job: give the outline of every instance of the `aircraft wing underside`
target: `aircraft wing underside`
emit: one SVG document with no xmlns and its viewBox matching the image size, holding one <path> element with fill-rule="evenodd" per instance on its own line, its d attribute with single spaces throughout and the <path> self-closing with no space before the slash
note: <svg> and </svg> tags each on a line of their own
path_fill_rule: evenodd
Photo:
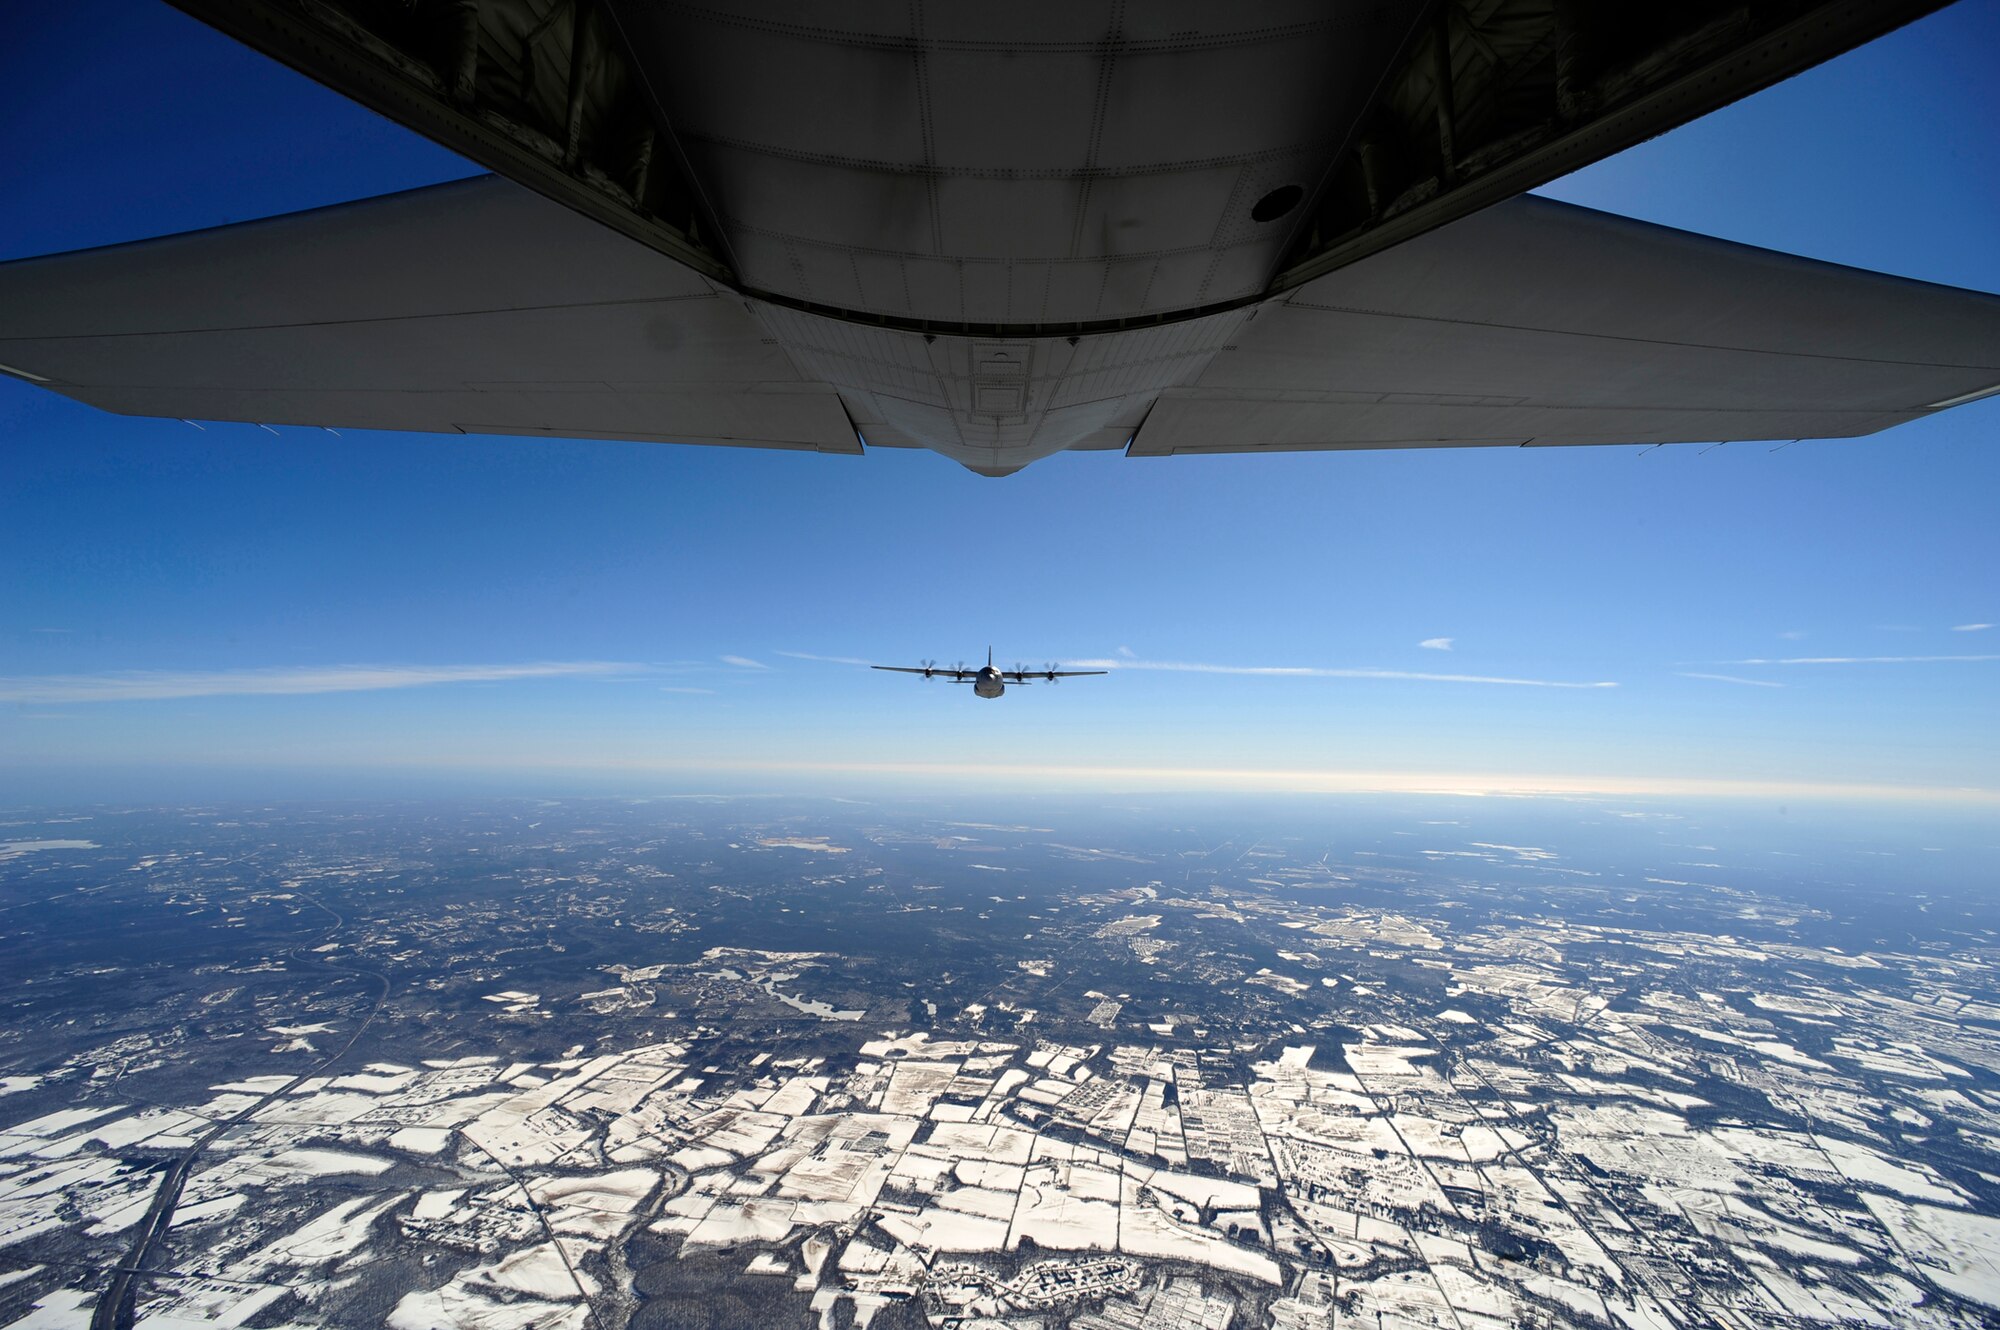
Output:
<svg viewBox="0 0 2000 1330">
<path fill-rule="evenodd" d="M 1762 251 L 1524 195 L 1265 300 L 1145 328 L 1032 338 L 935 334 L 856 322 L 743 294 L 512 183 L 490 176 L 267 221 L 0 266 L 0 365 L 74 398 L 117 413 L 336 427 L 709 443 L 860 453 L 863 443 L 929 447 L 991 475 L 1067 448 L 1126 448 L 1134 456 L 1271 450 L 1774 439 L 1868 434 L 2000 387 L 2000 299 Z"/>
</svg>

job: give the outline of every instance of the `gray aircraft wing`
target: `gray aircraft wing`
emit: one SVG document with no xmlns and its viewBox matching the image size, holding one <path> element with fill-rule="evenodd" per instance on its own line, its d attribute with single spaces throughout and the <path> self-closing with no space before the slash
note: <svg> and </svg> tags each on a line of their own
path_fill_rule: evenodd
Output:
<svg viewBox="0 0 2000 1330">
<path fill-rule="evenodd" d="M 1201 372 L 1163 392 L 1127 449 L 1136 456 L 1312 449 L 1637 443 L 1850 436 L 1870 433 L 2000 390 L 2000 298 L 1808 260 L 1523 195 L 1305 284 L 1256 310 Z"/>
<path fill-rule="evenodd" d="M 862 450 L 835 389 L 803 376 L 728 288 L 503 178 L 483 177 L 335 207 L 165 238 L 0 265 L 0 365 L 93 406 L 124 414 L 399 430 L 695 442 L 857 453 Z"/>
<path fill-rule="evenodd" d="M 1013 670 L 1001 671 L 1002 677 L 1010 683 L 1026 684 L 1038 680 L 1049 682 L 1065 678 L 1108 674 L 1107 670 Z"/>
<path fill-rule="evenodd" d="M 932 667 L 901 667 L 874 665 L 872 669 L 890 672 L 901 672 L 922 675 L 928 678 L 940 678 L 950 682 L 963 683 L 971 681 L 977 671 Z"/>
</svg>

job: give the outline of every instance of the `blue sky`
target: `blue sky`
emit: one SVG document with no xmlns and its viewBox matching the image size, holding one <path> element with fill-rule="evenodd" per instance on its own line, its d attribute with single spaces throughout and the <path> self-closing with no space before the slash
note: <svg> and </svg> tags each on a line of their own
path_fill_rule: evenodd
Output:
<svg viewBox="0 0 2000 1330">
<path fill-rule="evenodd" d="M 996 482 L 929 454 L 880 449 L 861 459 L 609 443 L 417 436 L 124 419 L 0 378 L 0 791 L 81 793 L 116 772 L 295 770 L 333 773 L 606 772 L 638 782 L 713 771 L 809 781 L 886 770 L 978 779 L 1317 788 L 1660 790 L 1789 797 L 1836 792 L 2000 801 L 2000 627 L 2000 565 L 2000 398 L 1862 441 L 1793 444 L 1128 460 L 1115 454 L 1063 455 Z M 43 7 L 0 59 L 0 258 L 77 248 L 357 198 L 470 173 L 463 163 L 157 5 Z M 1550 195 L 1714 235 L 1941 282 L 2000 292 L 2000 127 L 1986 56 L 2000 47 L 2000 3 L 1972 1 L 1548 189 Z M 812 656 L 902 662 L 980 658 L 990 641 L 1004 663 L 1111 659 L 1116 674 L 988 701 Z M 1234 674 L 1162 664 L 1319 672 Z"/>
</svg>

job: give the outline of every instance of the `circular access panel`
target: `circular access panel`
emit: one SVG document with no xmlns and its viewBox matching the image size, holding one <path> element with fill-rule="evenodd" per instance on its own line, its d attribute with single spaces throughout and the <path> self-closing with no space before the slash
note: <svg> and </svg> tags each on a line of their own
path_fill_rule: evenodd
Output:
<svg viewBox="0 0 2000 1330">
<path fill-rule="evenodd" d="M 1251 211 L 1252 222 L 1265 223 L 1282 217 L 1294 209 L 1303 198 L 1303 188 L 1296 184 L 1287 184 L 1271 191 L 1256 202 Z"/>
</svg>

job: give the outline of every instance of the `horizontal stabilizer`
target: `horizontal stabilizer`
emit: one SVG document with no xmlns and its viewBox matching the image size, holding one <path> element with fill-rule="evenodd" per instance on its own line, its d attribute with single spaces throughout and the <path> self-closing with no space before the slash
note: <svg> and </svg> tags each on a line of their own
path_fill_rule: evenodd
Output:
<svg viewBox="0 0 2000 1330">
<path fill-rule="evenodd" d="M 1258 311 L 1190 385 L 1165 391 L 1128 450 L 1136 456 L 1308 449 L 1641 443 L 1866 435 L 2000 388 L 2000 298 L 1803 259 L 1524 195 L 1306 284 Z"/>
<path fill-rule="evenodd" d="M 355 203 L 160 239 L 0 265 L 0 362 L 82 402 L 124 414 L 381 429 L 712 443 L 858 453 L 861 448 L 835 390 L 802 377 L 733 293 L 648 248 L 499 177 L 482 177 Z"/>
</svg>

